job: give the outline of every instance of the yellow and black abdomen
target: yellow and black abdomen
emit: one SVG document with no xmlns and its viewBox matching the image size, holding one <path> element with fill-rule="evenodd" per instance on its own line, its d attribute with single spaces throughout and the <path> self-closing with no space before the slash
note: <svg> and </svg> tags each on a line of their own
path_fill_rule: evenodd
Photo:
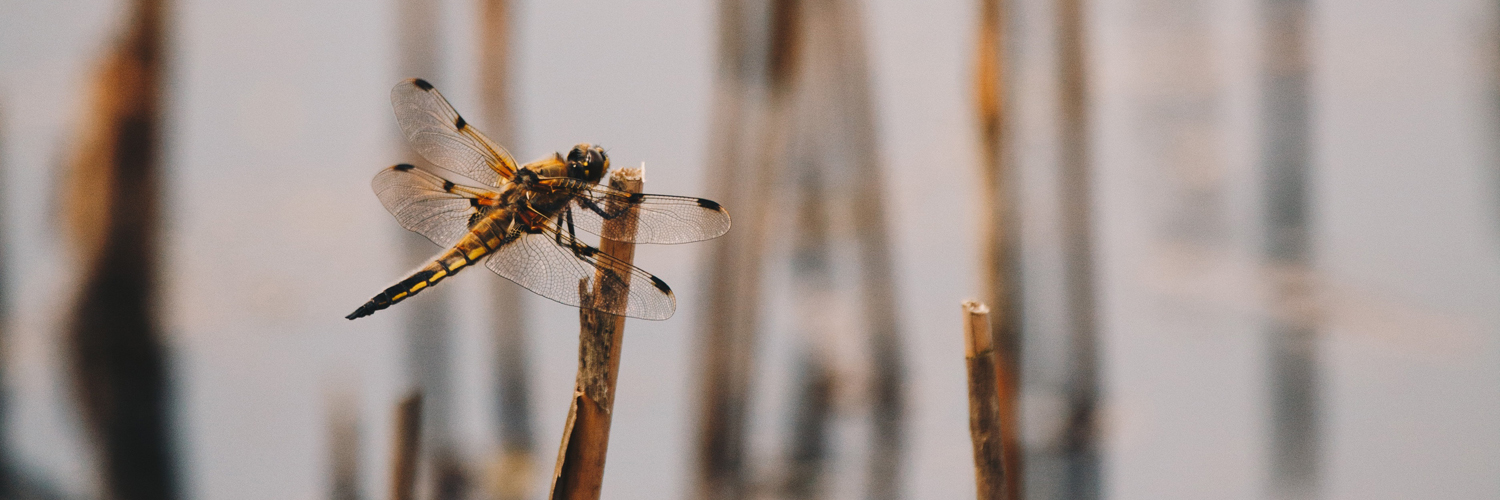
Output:
<svg viewBox="0 0 1500 500">
<path fill-rule="evenodd" d="M 451 248 L 440 254 L 432 261 L 406 278 L 382 291 L 345 318 L 351 320 L 370 315 L 408 298 L 469 266 L 478 263 L 505 242 L 493 235 L 502 231 L 489 231 L 491 224 L 497 224 L 493 219 L 483 221 Z"/>
</svg>

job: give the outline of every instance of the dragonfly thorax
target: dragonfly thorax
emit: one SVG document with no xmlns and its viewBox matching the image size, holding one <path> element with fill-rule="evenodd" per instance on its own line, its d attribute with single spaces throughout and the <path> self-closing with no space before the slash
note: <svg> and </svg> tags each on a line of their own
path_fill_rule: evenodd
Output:
<svg viewBox="0 0 1500 500">
<path fill-rule="evenodd" d="M 522 186 L 530 187 L 534 185 L 538 182 L 540 178 L 538 174 L 530 168 L 524 166 L 517 169 L 513 182 Z"/>
</svg>

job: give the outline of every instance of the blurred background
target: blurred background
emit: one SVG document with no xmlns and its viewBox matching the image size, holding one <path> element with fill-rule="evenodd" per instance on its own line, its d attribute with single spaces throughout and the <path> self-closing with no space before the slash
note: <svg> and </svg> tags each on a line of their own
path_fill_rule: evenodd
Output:
<svg viewBox="0 0 1500 500">
<path fill-rule="evenodd" d="M 735 230 L 716 242 L 638 248 L 635 263 L 673 285 L 679 310 L 668 322 L 627 321 L 604 499 L 957 499 L 974 495 L 959 301 L 976 297 L 991 303 L 1007 381 L 1015 492 L 1028 499 L 1487 499 L 1500 498 L 1500 117 L 1500 5 L 1476 0 L 870 0 L 571 1 L 441 0 L 212 2 L 199 0 L 0 0 L 0 492 L 8 498 L 103 499 L 388 499 L 395 401 L 415 386 L 426 394 L 419 499 L 544 498 L 577 369 L 577 311 L 519 290 L 486 271 L 467 272 L 397 307 L 351 323 L 342 317 L 440 249 L 401 230 L 368 188 L 381 167 L 421 160 L 404 145 L 389 106 L 389 88 L 408 76 L 431 80 L 471 122 L 526 161 L 585 142 L 605 145 L 616 167 L 647 163 L 645 191 L 716 198 L 735 216 Z"/>
</svg>

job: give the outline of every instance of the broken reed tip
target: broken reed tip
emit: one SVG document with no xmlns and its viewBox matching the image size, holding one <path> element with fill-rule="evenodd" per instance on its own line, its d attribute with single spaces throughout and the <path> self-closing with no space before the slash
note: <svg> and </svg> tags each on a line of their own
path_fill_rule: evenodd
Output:
<svg viewBox="0 0 1500 500">
<path fill-rule="evenodd" d="M 639 181 L 643 182 L 644 178 L 644 171 L 645 165 L 643 161 L 640 167 L 623 168 L 617 169 L 612 172 L 612 181 L 624 182 L 625 181 Z"/>
<path fill-rule="evenodd" d="M 962 307 L 966 313 L 977 314 L 988 314 L 989 310 L 988 306 L 981 302 L 974 300 L 967 300 L 962 302 Z"/>
<path fill-rule="evenodd" d="M 992 344 L 988 318 L 989 308 L 983 303 L 972 300 L 962 302 L 964 316 L 965 356 L 971 358 L 991 350 Z"/>
</svg>

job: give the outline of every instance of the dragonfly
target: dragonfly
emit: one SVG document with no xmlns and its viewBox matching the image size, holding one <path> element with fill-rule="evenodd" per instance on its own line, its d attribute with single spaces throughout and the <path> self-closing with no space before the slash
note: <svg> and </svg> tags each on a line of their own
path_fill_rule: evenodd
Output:
<svg viewBox="0 0 1500 500">
<path fill-rule="evenodd" d="M 627 192 L 599 184 L 611 166 L 604 148 L 587 143 L 575 145 L 567 154 L 556 153 L 520 166 L 509 152 L 468 123 L 428 81 L 411 78 L 393 87 L 391 98 L 398 124 L 411 147 L 441 170 L 460 176 L 459 180 L 409 164 L 399 164 L 380 171 L 371 183 L 377 197 L 403 228 L 423 235 L 445 249 L 399 282 L 389 286 L 346 317 L 353 321 L 402 301 L 477 263 L 537 294 L 564 304 L 640 319 L 663 320 L 673 316 L 677 300 L 665 281 L 579 240 L 579 230 L 613 241 L 654 244 L 677 244 L 713 239 L 728 232 L 731 222 L 728 212 L 718 203 L 704 198 Z M 601 289 L 622 290 L 624 300 L 586 300 L 585 280 L 594 280 Z"/>
</svg>

